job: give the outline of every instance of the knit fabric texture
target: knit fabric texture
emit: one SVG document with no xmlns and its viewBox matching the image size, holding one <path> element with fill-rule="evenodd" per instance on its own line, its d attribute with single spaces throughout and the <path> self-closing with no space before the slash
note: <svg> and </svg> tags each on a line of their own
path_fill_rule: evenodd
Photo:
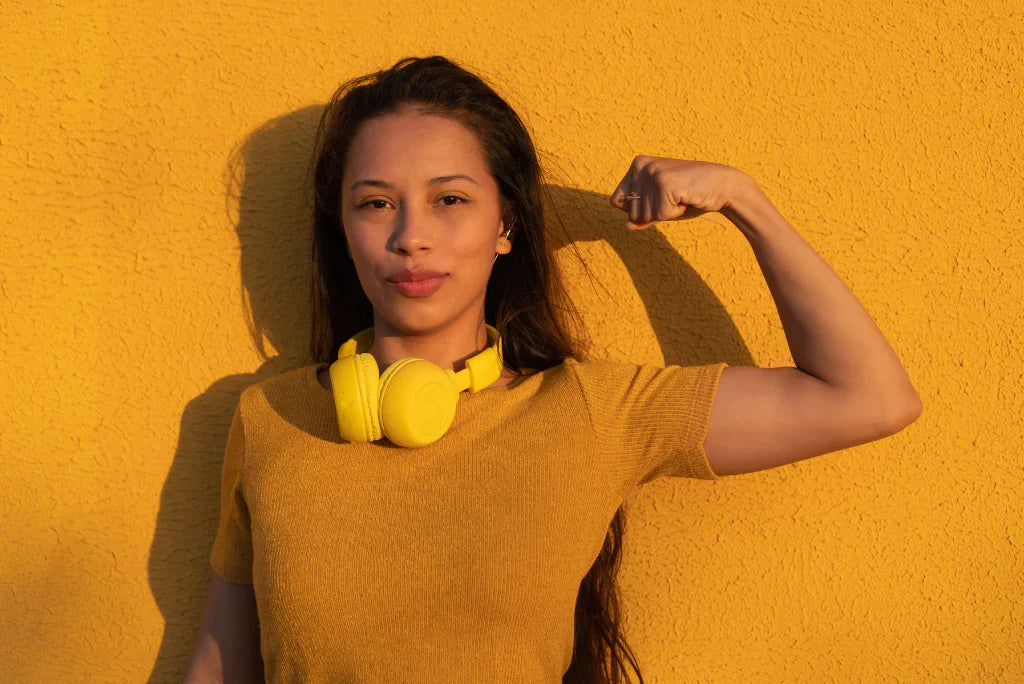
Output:
<svg viewBox="0 0 1024 684">
<path fill-rule="evenodd" d="M 573 657 L 575 606 L 580 584 L 601 551 L 613 515 L 633 489 L 661 476 L 716 479 L 702 448 L 718 383 L 725 364 L 662 367 L 614 360 L 570 360 L 520 378 L 505 386 L 460 394 L 452 427 L 437 441 L 421 448 L 401 448 L 385 440 L 352 444 L 340 438 L 332 393 L 318 382 L 317 374 L 328 362 L 296 369 L 249 386 L 242 392 L 231 423 L 223 463 L 219 526 L 210 557 L 213 570 L 226 581 L 253 585 L 259 617 L 261 649 L 267 682 L 560 682 Z"/>
</svg>

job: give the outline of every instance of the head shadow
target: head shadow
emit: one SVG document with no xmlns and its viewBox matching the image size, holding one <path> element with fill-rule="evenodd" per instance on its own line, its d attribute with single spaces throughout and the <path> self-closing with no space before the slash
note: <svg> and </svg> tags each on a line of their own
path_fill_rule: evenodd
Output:
<svg viewBox="0 0 1024 684">
<path fill-rule="evenodd" d="M 235 228 L 239 246 L 239 299 L 244 303 L 240 311 L 225 310 L 227 319 L 243 318 L 250 342 L 263 361 L 255 372 L 230 375 L 219 380 L 187 404 L 181 417 L 176 452 L 163 487 L 148 562 L 148 577 L 154 599 L 165 618 L 165 630 L 148 682 L 179 680 L 195 642 L 208 589 L 209 560 L 219 516 L 222 463 L 230 422 L 242 391 L 250 385 L 308 363 L 310 265 L 309 260 L 309 203 L 305 195 L 305 183 L 314 137 L 322 106 L 310 106 L 269 121 L 252 132 L 232 153 L 224 174 L 228 220 Z M 221 326 L 211 326 L 211 339 Z M 184 579 L 182 571 L 186 567 L 192 575 Z"/>
</svg>

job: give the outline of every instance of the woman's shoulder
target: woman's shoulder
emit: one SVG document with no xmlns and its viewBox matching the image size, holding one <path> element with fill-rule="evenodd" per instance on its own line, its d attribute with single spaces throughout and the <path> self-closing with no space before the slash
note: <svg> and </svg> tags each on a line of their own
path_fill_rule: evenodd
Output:
<svg viewBox="0 0 1024 684">
<path fill-rule="evenodd" d="M 284 398 L 290 396 L 299 397 L 308 393 L 309 388 L 318 388 L 323 389 L 318 381 L 317 370 L 322 367 L 326 368 L 326 364 L 319 363 L 303 366 L 268 376 L 250 384 L 243 392 L 255 396 Z"/>
<path fill-rule="evenodd" d="M 590 383 L 599 382 L 605 377 L 626 375 L 636 371 L 638 365 L 630 361 L 587 357 L 580 357 L 568 356 L 561 361 L 542 369 L 529 369 L 526 378 L 534 376 L 545 379 L 544 382 L 562 383 L 567 382 L 574 385 L 585 385 Z"/>
</svg>

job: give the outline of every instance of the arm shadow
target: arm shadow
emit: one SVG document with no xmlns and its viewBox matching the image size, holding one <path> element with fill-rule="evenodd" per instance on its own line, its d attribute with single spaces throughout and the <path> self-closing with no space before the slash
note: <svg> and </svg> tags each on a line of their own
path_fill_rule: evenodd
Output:
<svg viewBox="0 0 1024 684">
<path fill-rule="evenodd" d="M 702 365 L 725 361 L 731 365 L 754 365 L 753 358 L 725 308 L 701 277 L 672 245 L 658 227 L 664 225 L 666 230 L 684 230 L 701 218 L 654 225 L 645 230 L 633 231 L 625 227 L 626 214 L 609 203 L 609 195 L 548 184 L 545 210 L 558 219 L 550 221 L 549 229 L 559 254 L 572 252 L 570 243 L 605 242 L 619 258 L 639 297 L 664 358 L 665 365 Z"/>
</svg>

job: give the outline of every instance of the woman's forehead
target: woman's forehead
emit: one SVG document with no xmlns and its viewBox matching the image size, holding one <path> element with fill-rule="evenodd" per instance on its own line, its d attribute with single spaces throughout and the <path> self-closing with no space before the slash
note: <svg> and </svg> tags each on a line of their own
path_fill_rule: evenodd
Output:
<svg viewBox="0 0 1024 684">
<path fill-rule="evenodd" d="M 493 182 L 489 175 L 484 157 L 475 134 L 459 122 L 445 117 L 421 114 L 389 114 L 365 122 L 351 142 L 345 165 L 345 184 L 348 189 L 361 179 L 380 181 L 377 185 L 430 185 L 441 179 L 483 187 Z"/>
</svg>

